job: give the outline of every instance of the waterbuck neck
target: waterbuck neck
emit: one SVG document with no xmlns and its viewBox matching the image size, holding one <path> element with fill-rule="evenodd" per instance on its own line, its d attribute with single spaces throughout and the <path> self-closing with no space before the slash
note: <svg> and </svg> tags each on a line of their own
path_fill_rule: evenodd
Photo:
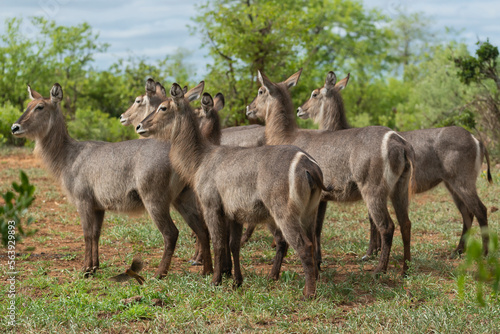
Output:
<svg viewBox="0 0 500 334">
<path fill-rule="evenodd" d="M 47 168 L 56 178 L 60 178 L 65 168 L 68 154 L 75 153 L 71 148 L 77 142 L 70 137 L 62 114 L 58 109 L 52 116 L 49 126 L 45 135 L 35 139 L 35 154 L 40 157 Z"/>
<path fill-rule="evenodd" d="M 220 145 L 221 141 L 222 132 L 221 131 L 219 118 L 215 111 L 211 111 L 206 117 L 200 120 L 200 130 L 202 137 L 209 141 L 211 143 L 215 145 Z"/>
<path fill-rule="evenodd" d="M 295 137 L 298 127 L 295 118 L 295 113 L 292 100 L 287 88 L 285 87 L 280 87 L 282 91 L 282 98 L 274 103 L 270 103 L 266 112 L 266 122 L 265 133 L 266 143 L 269 145 L 279 145 L 288 144 Z"/>
<path fill-rule="evenodd" d="M 347 122 L 345 111 L 343 99 L 339 91 L 333 91 L 331 96 L 327 97 L 327 102 L 324 102 L 322 107 L 318 114 L 319 118 L 318 122 L 320 130 L 326 130 L 335 131 L 352 128 L 348 121 Z"/>
<path fill-rule="evenodd" d="M 194 178 L 203 158 L 204 153 L 209 149 L 210 144 L 202 137 L 199 129 L 199 125 L 192 110 L 184 110 L 176 113 L 170 139 L 171 141 L 170 157 L 172 165 L 177 172 L 185 182 L 192 186 L 194 185 Z"/>
</svg>

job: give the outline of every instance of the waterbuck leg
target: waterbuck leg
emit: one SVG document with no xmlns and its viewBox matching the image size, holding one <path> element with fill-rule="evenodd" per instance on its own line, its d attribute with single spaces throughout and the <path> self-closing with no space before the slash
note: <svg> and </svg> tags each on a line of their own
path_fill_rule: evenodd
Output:
<svg viewBox="0 0 500 334">
<path fill-rule="evenodd" d="M 87 277 L 93 274 L 99 266 L 98 255 L 98 243 L 104 215 L 104 212 L 98 211 L 99 212 L 94 211 L 91 205 L 85 202 L 78 202 L 77 206 L 81 221 L 84 236 L 85 246 L 85 251 L 83 271 Z M 98 260 L 95 263 L 94 260 Z"/>
<path fill-rule="evenodd" d="M 223 217 L 224 225 L 223 233 L 224 239 L 224 244 L 226 245 L 224 254 L 223 255 L 222 269 L 222 273 L 228 277 L 232 277 L 232 271 L 231 250 L 230 246 L 231 238 L 231 232 L 232 222 L 227 219 L 228 218 Z M 240 247 L 241 245 L 241 233 L 240 235 Z"/>
<path fill-rule="evenodd" d="M 322 262 L 321 247 L 321 234 L 326 211 L 327 207 L 327 201 L 321 201 L 319 204 L 316 217 L 315 232 L 315 257 L 318 270 L 322 270 L 321 269 L 320 267 Z"/>
<path fill-rule="evenodd" d="M 243 225 L 240 224 L 234 221 L 230 221 L 230 249 L 233 257 L 234 269 L 234 287 L 240 287 L 243 281 L 243 277 L 241 272 L 240 261 L 240 255 L 241 241 Z"/>
<path fill-rule="evenodd" d="M 278 280 L 279 278 L 281 268 L 284 258 L 287 254 L 288 248 L 288 244 L 284 238 L 282 233 L 280 229 L 273 224 L 268 224 L 268 228 L 272 232 L 276 245 L 276 253 L 271 271 L 268 277 L 274 280 Z"/>
<path fill-rule="evenodd" d="M 227 266 L 227 250 L 229 246 L 228 228 L 226 219 L 219 214 L 218 215 L 217 209 L 203 207 L 203 215 L 210 233 L 210 237 L 212 241 L 214 252 L 214 272 L 212 282 L 213 285 L 221 285 L 223 271 L 228 269 L 223 267 Z"/>
<path fill-rule="evenodd" d="M 397 219 L 399 224 L 402 237 L 404 250 L 403 261 L 403 274 L 406 275 L 408 270 L 408 265 L 411 260 L 411 222 L 408 215 L 408 206 L 409 202 L 408 193 L 408 180 L 400 179 L 397 184 L 395 190 L 391 196 L 391 201 L 395 210 Z"/>
<path fill-rule="evenodd" d="M 305 286 L 303 291 L 305 298 L 314 297 L 316 293 L 316 287 L 317 267 L 315 263 L 314 242 L 310 240 L 302 228 L 299 219 L 296 217 L 276 218 L 274 214 L 276 224 L 289 244 L 294 248 L 301 260 L 305 274 Z"/>
<path fill-rule="evenodd" d="M 394 230 L 394 224 L 387 209 L 386 195 L 371 192 L 363 196 L 367 205 L 369 212 L 381 235 L 381 250 L 379 262 L 373 273 L 386 272 L 388 265 L 390 252 L 392 245 Z"/>
<path fill-rule="evenodd" d="M 487 232 L 488 230 L 487 209 L 478 196 L 475 184 L 465 185 L 458 186 L 454 184 L 446 184 L 453 196 L 454 200 L 458 207 L 455 197 L 456 196 L 464 203 L 468 211 L 476 217 L 481 229 L 483 245 L 483 254 L 486 256 L 488 252 L 489 237 Z M 463 243 L 463 249 L 465 252 L 465 243 L 462 241 L 465 233 L 469 230 L 472 224 L 472 219 L 468 220 L 464 219 L 464 224 L 462 236 L 460 242 Z M 463 210 L 459 207 L 461 214 Z M 470 223 L 467 227 L 466 223 Z"/>
<path fill-rule="evenodd" d="M 202 216 L 200 211 L 198 209 L 194 192 L 189 189 L 189 191 L 184 191 L 173 203 L 174 208 L 178 211 L 195 234 L 197 239 L 195 256 L 193 258 L 192 264 L 195 265 L 203 264 L 203 269 L 202 273 L 204 276 L 213 272 L 212 262 L 210 250 L 210 241 L 208 229 Z"/>
<path fill-rule="evenodd" d="M 254 232 L 255 229 L 257 225 L 252 223 L 253 224 L 247 224 L 247 226 L 242 238 L 241 239 L 241 244 L 242 246 L 248 242 Z"/>
<path fill-rule="evenodd" d="M 460 213 L 462 217 L 463 225 L 462 236 L 461 234 L 460 240 L 454 252 L 450 255 L 451 259 L 465 252 L 465 235 L 470 228 L 471 228 L 474 216 L 469 210 L 465 204 L 454 190 L 449 184 L 445 182 L 447 188 L 451 194 L 454 202 Z"/>
<path fill-rule="evenodd" d="M 99 268 L 100 264 L 99 263 L 99 241 L 103 223 L 105 211 L 101 210 L 97 210 L 99 211 L 94 211 L 94 222 L 92 232 L 92 257 L 93 271 Z"/>
<path fill-rule="evenodd" d="M 373 220 L 370 215 L 368 215 L 370 224 L 370 235 L 369 246 L 366 255 L 362 257 L 362 260 L 368 260 L 373 254 L 377 254 L 380 250 L 381 246 L 381 236 Z"/>
<path fill-rule="evenodd" d="M 162 234 L 164 241 L 164 250 L 161 261 L 155 275 L 159 279 L 163 278 L 167 274 L 175 248 L 179 232 L 172 220 L 169 213 L 169 206 L 165 206 L 165 204 L 152 202 L 145 199 L 144 202 L 146 210 Z"/>
</svg>

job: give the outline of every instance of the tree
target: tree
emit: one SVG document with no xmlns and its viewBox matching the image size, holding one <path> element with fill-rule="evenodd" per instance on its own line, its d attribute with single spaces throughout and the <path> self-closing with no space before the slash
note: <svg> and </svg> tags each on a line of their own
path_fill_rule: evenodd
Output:
<svg viewBox="0 0 500 334">
<path fill-rule="evenodd" d="M 0 59 L 2 63 L 0 85 L 3 101 L 8 100 L 22 110 L 26 99 L 26 84 L 30 83 L 34 86 L 51 86 L 55 77 L 66 90 L 64 108 L 70 115 L 74 115 L 76 108 L 76 104 L 81 92 L 83 82 L 96 54 L 107 50 L 108 44 L 98 42 L 99 35 L 93 32 L 91 26 L 85 23 L 69 27 L 55 25 L 55 21 L 49 21 L 41 17 L 32 17 L 31 22 L 40 33 L 37 39 L 29 39 L 21 33 L 22 18 L 6 19 L 6 33 L 0 37 L 2 44 L 0 48 Z"/>
<path fill-rule="evenodd" d="M 244 110 L 256 94 L 256 82 L 257 70 L 261 70 L 276 81 L 283 79 L 300 68 L 304 69 L 303 76 L 293 95 L 296 104 L 302 103 L 309 96 L 311 87 L 315 87 L 324 80 L 325 74 L 332 69 L 349 68 L 357 78 L 366 78 L 374 73 L 381 73 L 386 66 L 385 62 L 387 42 L 390 36 L 386 28 L 377 28 L 377 24 L 385 22 L 385 18 L 376 11 L 367 12 L 360 3 L 347 0 L 311 1 L 301 0 L 270 1 L 256 0 L 239 1 L 231 0 L 214 0 L 199 6 L 199 16 L 195 18 L 196 25 L 191 29 L 200 34 L 214 61 L 213 65 L 209 65 L 208 86 L 223 92 L 227 97 L 225 125 L 235 125 L 245 122 Z"/>
<path fill-rule="evenodd" d="M 488 40 L 485 42 L 478 41 L 477 45 L 476 56 L 466 55 L 453 57 L 453 61 L 458 69 L 457 75 L 461 82 L 468 86 L 474 85 L 478 89 L 476 93 L 472 104 L 480 118 L 481 125 L 493 138 L 497 144 L 500 140 L 500 78 L 498 74 L 498 62 L 499 52 L 497 47 L 492 45 Z"/>
</svg>

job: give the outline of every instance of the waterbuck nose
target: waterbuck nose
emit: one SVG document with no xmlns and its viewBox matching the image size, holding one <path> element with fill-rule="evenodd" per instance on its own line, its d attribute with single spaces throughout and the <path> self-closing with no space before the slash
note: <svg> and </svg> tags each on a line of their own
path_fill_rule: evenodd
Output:
<svg viewBox="0 0 500 334">
<path fill-rule="evenodd" d="M 119 119 L 122 120 L 123 116 L 124 115 L 120 115 Z"/>
<path fill-rule="evenodd" d="M 11 127 L 11 133 L 14 134 L 20 130 L 20 128 L 19 124 L 13 124 Z"/>
<path fill-rule="evenodd" d="M 139 124 L 136 128 L 136 132 L 137 132 L 142 128 L 142 124 Z"/>
</svg>

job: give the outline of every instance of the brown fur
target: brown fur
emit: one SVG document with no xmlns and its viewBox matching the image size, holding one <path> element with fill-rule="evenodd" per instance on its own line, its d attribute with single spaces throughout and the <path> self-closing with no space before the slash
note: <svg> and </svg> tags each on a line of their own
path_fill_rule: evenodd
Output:
<svg viewBox="0 0 500 334">
<path fill-rule="evenodd" d="M 480 141 L 479 149 L 472 135 L 462 127 L 450 127 L 399 132 L 413 147 L 415 151 L 415 174 L 411 185 L 414 191 L 418 193 L 424 192 L 444 182 L 463 218 L 463 226 L 462 235 L 453 255 L 463 253 L 465 249 L 465 234 L 470 228 L 475 215 L 482 229 L 488 229 L 487 212 L 486 208 L 477 195 L 476 180 L 479 173 L 476 164 L 476 159 L 478 154 L 481 162 L 486 157 L 488 181 L 491 182 L 490 164 L 488 152 Z M 329 82 L 328 77 L 324 86 L 313 91 L 310 99 L 298 110 L 297 115 L 304 119 L 311 118 L 323 129 L 331 131 L 338 131 L 352 128 L 347 124 L 343 100 L 340 92 L 348 83 L 349 75 L 331 89 L 327 89 L 324 95 L 320 92 L 327 87 Z M 367 253 L 369 255 L 380 246 L 380 236 L 376 231 L 376 227 L 371 223 L 373 237 L 370 238 L 370 246 Z M 483 249 L 486 253 L 488 249 L 488 235 L 483 232 Z M 321 104 L 324 99 L 324 104 L 321 109 Z"/>
<path fill-rule="evenodd" d="M 320 263 L 321 256 L 319 240 L 327 201 L 355 201 L 364 198 L 371 216 L 383 235 L 381 256 L 375 272 L 386 271 L 388 263 L 394 229 L 394 225 L 387 209 L 387 198 L 391 197 L 396 210 L 402 232 L 404 245 L 404 258 L 403 271 L 407 270 L 407 263 L 410 259 L 410 232 L 411 224 L 408 217 L 408 185 L 413 162 L 413 149 L 399 136 L 384 127 L 370 127 L 362 130 L 354 129 L 336 132 L 298 129 L 295 122 L 294 111 L 289 90 L 298 80 L 301 70 L 283 82 L 274 84 L 264 74 L 258 73 L 262 85 L 255 100 L 247 107 L 247 115 L 266 119 L 265 141 L 270 145 L 283 144 L 296 145 L 312 155 L 318 162 L 323 171 L 326 183 L 333 186 L 333 191 L 323 193 L 318 215 L 316 237 L 318 244 L 316 257 Z"/>
<path fill-rule="evenodd" d="M 50 91 L 51 98 L 45 99 L 39 94 L 29 89 L 30 95 L 35 99 L 29 103 L 26 110 L 12 127 L 12 132 L 15 136 L 26 137 L 35 140 L 37 152 L 41 157 L 48 169 L 60 183 L 71 201 L 75 204 L 81 219 L 85 243 L 84 271 L 92 274 L 99 266 L 99 239 L 105 211 L 109 210 L 121 212 L 137 212 L 145 209 L 149 214 L 163 235 L 165 246 L 163 256 L 155 276 L 162 277 L 167 273 L 177 240 L 178 232 L 169 214 L 169 208 L 171 203 L 184 217 L 203 245 L 204 273 L 209 274 L 212 270 L 208 232 L 202 218 L 186 211 L 184 203 L 188 202 L 189 193 L 183 192 L 185 184 L 175 173 L 168 158 L 170 146 L 154 140 L 134 140 L 117 143 L 87 141 L 81 142 L 73 140 L 68 134 L 60 108 L 62 97 L 62 89 L 59 84 L 55 84 Z M 191 202 L 197 203 L 193 198 Z"/>
<path fill-rule="evenodd" d="M 320 168 L 307 154 L 293 146 L 266 146 L 251 148 L 216 146 L 203 139 L 194 114 L 189 104 L 190 92 L 185 97 L 178 85 L 174 84 L 171 90 L 172 99 L 161 104 L 157 111 L 151 115 L 151 119 L 139 125 L 147 133 L 153 134 L 154 123 L 162 123 L 161 118 L 172 119 L 169 113 L 174 115 L 173 126 L 170 137 L 172 148 L 170 155 L 174 167 L 181 176 L 196 192 L 213 241 L 215 257 L 215 271 L 213 283 L 219 284 L 224 270 L 222 262 L 228 246 L 233 256 L 235 284 L 240 285 L 242 280 L 239 258 L 239 253 L 242 222 L 265 222 L 274 221 L 277 225 L 275 236 L 284 246 L 283 237 L 296 249 L 303 264 L 306 277 L 305 296 L 314 296 L 318 272 L 314 263 L 315 227 L 315 218 L 322 184 L 316 180 L 323 180 Z M 271 275 L 277 276 L 279 268 L 273 267 Z M 289 170 L 293 161 L 295 169 Z M 156 131 L 162 131 L 157 125 Z"/>
</svg>

